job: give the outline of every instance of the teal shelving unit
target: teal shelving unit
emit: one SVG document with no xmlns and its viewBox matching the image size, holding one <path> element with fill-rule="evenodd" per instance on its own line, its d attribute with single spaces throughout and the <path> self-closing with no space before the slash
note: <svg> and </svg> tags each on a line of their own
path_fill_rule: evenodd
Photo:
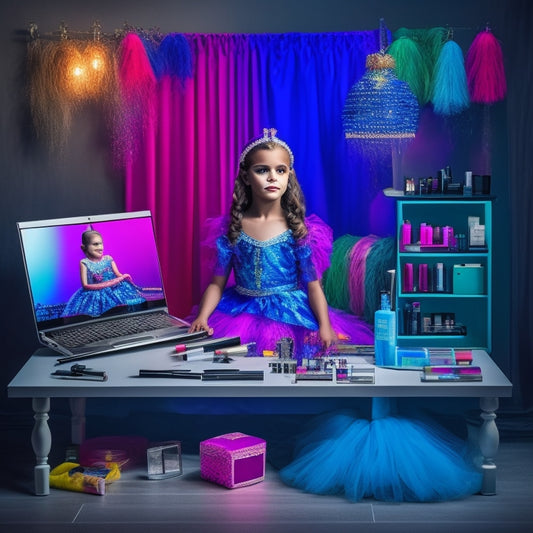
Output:
<svg viewBox="0 0 533 533">
<path fill-rule="evenodd" d="M 397 199 L 397 232 L 398 238 L 396 276 L 396 306 L 398 330 L 397 346 L 450 347 L 460 347 L 485 350 L 491 354 L 492 256 L 492 199 L 488 197 L 449 197 L 445 195 L 435 197 L 430 196 L 414 197 L 405 196 Z M 455 235 L 463 233 L 466 237 L 466 249 L 445 248 L 416 251 L 401 250 L 400 244 L 402 225 L 407 219 L 411 225 L 411 243 L 416 246 L 420 238 L 420 225 L 424 223 L 433 227 L 452 227 Z M 468 247 L 468 217 L 479 217 L 479 223 L 485 227 L 485 247 Z M 454 270 L 454 265 L 482 265 L 474 268 L 481 273 L 481 282 L 476 283 L 459 285 Z M 419 302 L 421 313 L 421 334 L 412 335 L 406 310 L 412 307 L 412 302 Z M 444 291 L 435 293 L 432 276 L 436 263 L 443 263 L 445 275 Z M 427 265 L 430 276 L 427 292 L 420 290 L 418 283 L 418 272 L 421 265 Z M 405 264 L 413 264 L 413 291 L 408 290 L 404 282 Z M 475 272 L 469 269 L 468 273 Z"/>
</svg>

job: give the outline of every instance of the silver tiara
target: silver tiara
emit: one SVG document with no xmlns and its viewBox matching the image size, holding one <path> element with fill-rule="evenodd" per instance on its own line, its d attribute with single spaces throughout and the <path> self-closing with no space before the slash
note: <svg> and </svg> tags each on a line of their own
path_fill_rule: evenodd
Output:
<svg viewBox="0 0 533 533">
<path fill-rule="evenodd" d="M 244 161 L 247 155 L 252 149 L 261 144 L 268 142 L 273 142 L 279 145 L 284 148 L 288 152 L 290 159 L 290 168 L 292 169 L 294 165 L 294 157 L 292 151 L 288 145 L 282 140 L 276 137 L 277 130 L 274 128 L 263 128 L 263 136 L 256 139 L 252 141 L 245 147 L 241 153 L 239 160 L 240 166 Z"/>
</svg>

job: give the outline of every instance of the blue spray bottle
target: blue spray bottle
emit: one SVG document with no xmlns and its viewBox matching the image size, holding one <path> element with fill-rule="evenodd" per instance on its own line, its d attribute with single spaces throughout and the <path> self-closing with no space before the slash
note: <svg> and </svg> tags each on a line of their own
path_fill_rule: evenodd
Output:
<svg viewBox="0 0 533 533">
<path fill-rule="evenodd" d="M 392 274 L 391 285 L 391 291 L 381 291 L 381 308 L 375 312 L 374 326 L 375 344 L 375 364 L 378 366 L 396 366 L 396 314 L 395 310 L 391 309 L 391 294 L 394 294 L 395 280 L 395 271 L 388 271 Z"/>
</svg>

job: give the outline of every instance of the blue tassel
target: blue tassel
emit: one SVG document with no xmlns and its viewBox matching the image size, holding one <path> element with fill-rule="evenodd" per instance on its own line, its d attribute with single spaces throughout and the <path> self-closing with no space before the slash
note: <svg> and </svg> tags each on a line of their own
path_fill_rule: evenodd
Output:
<svg viewBox="0 0 533 533">
<path fill-rule="evenodd" d="M 448 40 L 443 46 L 437 62 L 434 74 L 432 96 L 431 100 L 436 114 L 447 116 L 460 113 L 468 107 L 470 102 L 463 54 L 459 45 L 454 40 Z"/>
<path fill-rule="evenodd" d="M 141 39 L 153 71 L 157 79 L 160 79 L 163 68 L 162 57 L 159 51 L 159 43 L 152 39 L 148 37 L 142 37 L 141 35 Z"/>
<path fill-rule="evenodd" d="M 173 33 L 165 36 L 160 44 L 159 51 L 162 59 L 162 74 L 176 77 L 183 82 L 188 78 L 192 78 L 192 60 L 190 48 L 188 41 L 183 34 Z"/>
</svg>

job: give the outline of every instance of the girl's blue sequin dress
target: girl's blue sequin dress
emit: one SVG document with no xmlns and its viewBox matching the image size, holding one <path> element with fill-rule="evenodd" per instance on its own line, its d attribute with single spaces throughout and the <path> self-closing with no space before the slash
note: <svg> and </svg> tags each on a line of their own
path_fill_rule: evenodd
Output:
<svg viewBox="0 0 533 533">
<path fill-rule="evenodd" d="M 109 310 L 117 306 L 126 305 L 136 305 L 145 301 L 139 291 L 130 280 L 125 279 L 114 285 L 107 287 L 93 290 L 81 288 L 76 291 L 71 297 L 67 303 L 62 315 L 66 317 L 77 315 L 99 316 Z M 112 264 L 113 260 L 111 256 L 105 254 L 100 261 L 94 262 L 87 259 L 82 259 L 83 264 L 87 267 L 87 280 L 89 284 L 97 284 L 112 280 L 116 278 L 112 268 Z"/>
<path fill-rule="evenodd" d="M 312 341 L 318 329 L 318 323 L 310 307 L 307 291 L 307 283 L 319 279 L 329 264 L 329 257 L 332 247 L 332 234 L 330 228 L 316 216 L 306 218 L 309 236 L 299 243 L 295 240 L 290 230 L 266 241 L 259 241 L 242 232 L 235 243 L 231 244 L 225 233 L 227 229 L 227 218 L 213 219 L 210 223 L 211 238 L 206 244 L 211 246 L 214 257 L 214 274 L 226 275 L 233 271 L 234 282 L 229 282 L 216 309 L 208 319 L 216 337 L 240 336 L 242 343 L 256 342 L 258 352 L 275 349 L 277 341 L 283 337 L 293 337 L 296 353 Z M 358 317 L 330 307 L 330 319 L 334 330 L 350 338 L 351 342 L 359 344 L 373 344 L 373 333 L 371 327 Z"/>
</svg>

